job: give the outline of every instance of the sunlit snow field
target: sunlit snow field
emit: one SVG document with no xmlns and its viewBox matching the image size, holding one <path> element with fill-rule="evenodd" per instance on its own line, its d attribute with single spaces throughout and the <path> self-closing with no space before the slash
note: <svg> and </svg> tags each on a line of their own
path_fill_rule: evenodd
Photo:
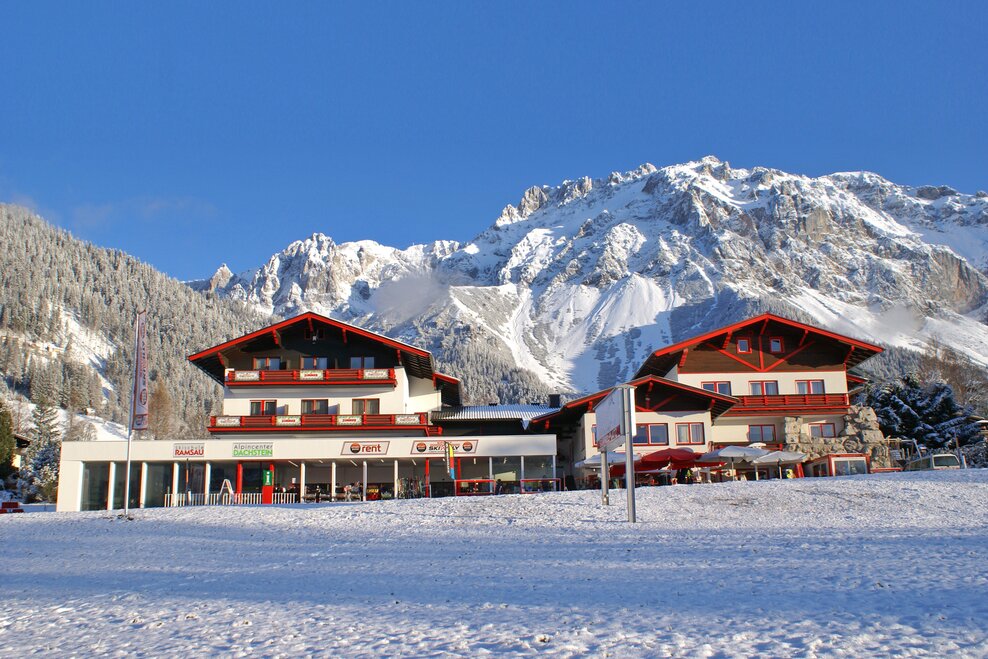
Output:
<svg viewBox="0 0 988 659">
<path fill-rule="evenodd" d="M 988 470 L 638 489 L 639 524 L 627 524 L 622 491 L 605 510 L 595 492 L 262 508 L 165 509 L 136 511 L 135 521 L 121 521 L 105 512 L 0 516 L 0 655 L 289 656 L 454 656 L 501 655 L 696 656 L 937 655 L 988 656 Z"/>
</svg>

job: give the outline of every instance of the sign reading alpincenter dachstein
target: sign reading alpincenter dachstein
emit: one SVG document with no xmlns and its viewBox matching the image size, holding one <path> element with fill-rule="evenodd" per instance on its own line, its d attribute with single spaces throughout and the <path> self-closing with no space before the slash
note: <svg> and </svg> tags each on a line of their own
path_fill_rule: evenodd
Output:
<svg viewBox="0 0 988 659">
<path fill-rule="evenodd" d="M 596 417 L 598 451 L 603 452 L 608 452 L 625 442 L 629 432 L 627 420 L 629 415 L 628 410 L 633 410 L 633 387 L 620 386 L 614 388 L 594 409 Z"/>
<path fill-rule="evenodd" d="M 273 457 L 273 443 L 234 443 L 232 449 L 232 457 Z"/>
</svg>

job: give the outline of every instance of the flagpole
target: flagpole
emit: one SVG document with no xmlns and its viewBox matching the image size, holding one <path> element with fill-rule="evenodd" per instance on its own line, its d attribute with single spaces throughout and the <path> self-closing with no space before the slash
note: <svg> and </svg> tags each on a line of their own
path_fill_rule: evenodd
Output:
<svg viewBox="0 0 988 659">
<path fill-rule="evenodd" d="M 139 374 L 141 366 L 140 343 L 141 315 L 140 311 L 135 319 L 134 356 L 134 376 L 128 423 L 125 477 L 125 493 L 123 511 L 124 518 L 129 517 L 129 504 L 131 477 L 131 444 L 134 421 L 134 415 Z"/>
</svg>

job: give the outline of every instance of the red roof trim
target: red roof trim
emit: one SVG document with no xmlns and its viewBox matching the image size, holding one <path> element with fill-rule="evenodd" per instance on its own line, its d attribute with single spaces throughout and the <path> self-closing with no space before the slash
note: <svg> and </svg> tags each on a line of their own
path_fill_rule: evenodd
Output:
<svg viewBox="0 0 988 659">
<path fill-rule="evenodd" d="M 668 355 L 706 342 L 726 333 L 732 334 L 737 331 L 761 322 L 775 321 L 791 327 L 820 335 L 834 340 L 877 353 L 883 352 L 883 348 L 872 344 L 779 316 L 769 313 L 765 313 L 707 333 L 699 336 L 688 339 L 653 352 L 648 359 Z"/>
<path fill-rule="evenodd" d="M 632 380 L 627 383 L 636 387 L 646 384 L 657 384 L 671 387 L 684 392 L 709 398 L 711 401 L 718 400 L 734 405 L 739 404 L 739 399 L 732 397 L 684 384 L 656 376 L 650 375 Z M 559 410 L 531 419 L 532 423 L 548 419 L 563 410 L 576 408 L 580 406 L 597 402 L 611 392 L 616 387 L 612 387 L 566 403 Z"/>
<path fill-rule="evenodd" d="M 195 361 L 212 355 L 245 342 L 261 337 L 270 332 L 276 332 L 281 329 L 303 322 L 315 320 L 340 329 L 345 332 L 349 331 L 368 339 L 423 357 L 430 357 L 431 353 L 388 338 L 367 330 L 311 312 L 307 312 L 300 315 L 275 324 L 199 352 L 188 357 L 188 361 Z"/>
<path fill-rule="evenodd" d="M 451 376 L 436 372 L 434 375 L 436 379 L 442 380 L 446 382 L 456 384 L 460 384 L 461 380 L 457 378 Z"/>
</svg>

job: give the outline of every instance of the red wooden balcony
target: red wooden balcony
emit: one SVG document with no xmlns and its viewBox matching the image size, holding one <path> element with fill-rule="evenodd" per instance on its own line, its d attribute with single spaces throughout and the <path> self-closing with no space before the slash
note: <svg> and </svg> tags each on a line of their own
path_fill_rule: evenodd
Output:
<svg viewBox="0 0 988 659">
<path fill-rule="evenodd" d="M 369 369 L 312 369 L 290 370 L 230 370 L 226 372 L 226 386 L 312 385 L 396 385 L 395 369 L 391 368 Z"/>
<path fill-rule="evenodd" d="M 390 430 L 417 429 L 428 433 L 432 432 L 428 423 L 428 415 L 423 412 L 413 414 L 383 415 L 348 415 L 326 414 L 285 415 L 233 416 L 211 416 L 208 430 L 213 433 L 236 432 L 324 431 L 333 431 L 353 429 L 368 430 Z"/>
<path fill-rule="evenodd" d="M 728 411 L 726 415 L 750 415 L 761 412 L 769 413 L 778 412 L 846 409 L 849 405 L 849 399 L 847 394 L 796 394 L 792 395 L 777 395 L 757 396 L 749 395 L 737 397 L 741 402 Z"/>
</svg>

